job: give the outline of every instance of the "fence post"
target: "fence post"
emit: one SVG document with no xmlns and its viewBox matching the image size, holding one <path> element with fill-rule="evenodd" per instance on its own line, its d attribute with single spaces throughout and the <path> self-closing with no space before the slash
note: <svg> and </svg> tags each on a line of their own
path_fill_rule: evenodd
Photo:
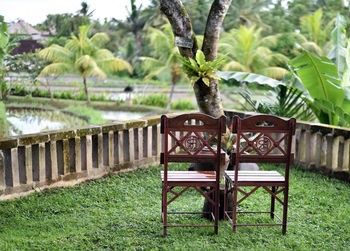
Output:
<svg viewBox="0 0 350 251">
<path fill-rule="evenodd" d="M 69 143 L 68 139 L 63 139 L 63 167 L 64 165 L 63 171 L 63 175 L 65 175 L 69 173 L 70 173 L 70 168 L 69 163 L 70 165 L 69 159 L 70 155 L 69 157 Z"/>
<path fill-rule="evenodd" d="M 30 145 L 26 146 L 25 147 L 25 160 L 26 178 L 26 184 L 32 184 L 33 182 L 33 176 L 32 159 L 32 146 Z M 56 163 L 56 167 L 57 169 L 57 165 Z M 56 152 L 55 153 L 56 155 Z"/>
<path fill-rule="evenodd" d="M 58 173 L 57 156 L 57 146 L 56 142 L 58 141 L 51 141 L 50 143 L 50 147 L 51 165 L 51 169 L 52 167 L 51 174 L 51 179 L 53 180 L 57 180 L 58 178 Z M 27 162 L 26 163 L 27 165 Z"/>
<path fill-rule="evenodd" d="M 75 142 L 75 149 L 74 147 L 75 153 L 75 169 L 77 173 L 81 172 L 82 171 L 81 154 L 81 141 L 80 137 L 76 137 L 74 138 Z"/>
<path fill-rule="evenodd" d="M 114 167 L 114 133 L 113 131 L 109 131 L 108 134 L 108 163 L 109 167 Z"/>
<path fill-rule="evenodd" d="M 305 157 L 304 162 L 305 160 L 305 168 L 310 168 L 311 158 L 311 133 L 308 129 L 304 131 L 303 136 L 304 140 L 303 138 L 304 145 Z"/>
<path fill-rule="evenodd" d="M 333 145 L 334 139 L 332 134 L 330 133 L 326 135 L 326 168 L 330 171 L 332 170 L 333 166 L 332 167 L 333 157 Z"/>
<path fill-rule="evenodd" d="M 17 148 L 12 148 L 11 151 L 11 162 L 12 180 L 12 186 L 15 187 L 19 186 L 20 184 L 19 177 L 19 173 L 18 156 L 18 152 Z"/>
<path fill-rule="evenodd" d="M 118 131 L 118 143 L 117 141 L 118 149 L 118 164 L 120 164 L 124 163 L 124 144 L 123 131 Z"/>
<path fill-rule="evenodd" d="M 333 150 L 333 164 L 332 168 L 341 170 L 343 166 L 343 162 L 344 146 L 344 137 L 342 136 L 337 136 L 335 140 L 334 139 Z"/>
<path fill-rule="evenodd" d="M 39 143 L 39 175 L 39 182 L 45 182 L 46 178 L 46 174 L 45 165 L 46 165 L 45 160 L 45 143 Z"/>
<path fill-rule="evenodd" d="M 301 139 L 301 129 L 297 128 L 295 132 L 295 161 L 298 165 L 301 160 L 300 155 L 301 152 L 300 147 L 301 141 L 300 143 Z"/>
<path fill-rule="evenodd" d="M 319 168 L 321 165 L 321 160 L 322 142 L 322 133 L 318 131 L 312 135 L 311 144 L 311 160 L 314 164 L 316 168 Z"/>
<path fill-rule="evenodd" d="M 153 157 L 152 156 L 152 126 L 148 126 L 147 129 L 147 158 Z"/>
<path fill-rule="evenodd" d="M 128 146 L 129 158 L 129 162 L 133 162 L 135 159 L 134 142 L 134 132 L 133 128 L 129 128 L 127 132 L 128 132 Z"/>
<path fill-rule="evenodd" d="M 4 156 L 2 150 L 0 150 L 0 191 L 3 190 L 5 190 L 6 186 L 5 177 L 5 171 Z"/>
<path fill-rule="evenodd" d="M 350 173 L 350 156 L 349 158 L 350 152 L 350 139 L 346 139 L 348 140 L 345 140 L 344 147 L 344 153 L 343 164 L 342 169 L 344 170 L 348 170 Z"/>
<path fill-rule="evenodd" d="M 143 128 L 137 128 L 138 138 L 138 160 L 139 160 L 143 159 L 143 150 L 144 152 L 143 147 Z"/>
<path fill-rule="evenodd" d="M 97 161 L 97 168 L 99 169 L 103 167 L 103 136 L 102 132 L 97 135 L 98 139 L 98 140 L 97 148 L 98 146 L 97 154 L 98 152 Z"/>
<path fill-rule="evenodd" d="M 87 173 L 90 174 L 91 172 L 93 167 L 92 166 L 92 136 L 90 135 L 86 135 L 86 159 Z"/>
</svg>

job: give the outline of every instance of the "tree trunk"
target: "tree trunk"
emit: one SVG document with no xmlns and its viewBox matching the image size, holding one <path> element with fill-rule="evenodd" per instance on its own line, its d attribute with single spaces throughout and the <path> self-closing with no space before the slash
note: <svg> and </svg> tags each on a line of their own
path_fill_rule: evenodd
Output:
<svg viewBox="0 0 350 251">
<path fill-rule="evenodd" d="M 84 88 L 87 100 L 88 103 L 90 103 L 90 99 L 88 89 L 87 83 L 87 79 L 85 78 L 83 78 Z"/>
<path fill-rule="evenodd" d="M 192 40 L 193 44 L 192 48 L 178 46 L 179 51 L 182 56 L 194 58 L 198 49 L 198 45 L 192 27 L 191 21 L 185 9 L 180 0 L 160 0 L 160 9 L 167 17 L 172 27 L 174 36 L 180 38 L 180 40 L 188 41 Z M 219 37 L 222 23 L 231 2 L 231 0 L 214 0 L 211 7 L 207 21 L 204 37 L 202 49 L 207 61 L 211 61 L 215 59 L 217 55 L 217 50 Z M 218 117 L 224 113 L 223 111 L 222 102 L 218 86 L 219 82 L 215 79 L 210 79 L 210 83 L 208 87 L 201 79 L 194 84 L 194 90 L 197 102 L 200 112 L 210 115 L 214 117 Z M 204 203 L 203 211 L 206 208 Z M 188 46 L 187 44 L 183 44 L 184 46 Z M 221 212 L 222 208 L 223 204 L 221 204 Z"/>
<path fill-rule="evenodd" d="M 185 9 L 180 0 L 160 0 L 160 9 L 167 17 L 171 25 L 175 37 L 179 37 L 186 40 L 192 40 L 193 44 L 192 48 L 178 46 L 179 51 L 182 56 L 194 58 L 195 54 L 198 49 L 198 45 L 192 27 L 191 21 Z M 209 13 L 205 31 L 202 49 L 208 62 L 209 61 L 216 59 L 218 43 L 222 22 L 226 14 L 231 1 L 232 0 L 214 0 Z M 209 87 L 204 84 L 202 80 L 197 81 L 194 86 L 194 90 L 197 102 L 200 112 L 216 117 L 218 117 L 223 114 L 222 102 L 218 85 L 218 80 L 212 79 L 211 78 Z"/>
</svg>

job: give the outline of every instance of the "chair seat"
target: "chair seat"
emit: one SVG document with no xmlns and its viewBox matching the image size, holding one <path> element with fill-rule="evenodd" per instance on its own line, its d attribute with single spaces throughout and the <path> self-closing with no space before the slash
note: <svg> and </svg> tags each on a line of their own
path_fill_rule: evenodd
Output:
<svg viewBox="0 0 350 251">
<path fill-rule="evenodd" d="M 276 171 L 238 171 L 238 182 L 242 183 L 247 182 L 285 182 L 285 178 L 281 174 Z M 225 177 L 232 183 L 234 183 L 235 171 L 225 171 Z"/>
<path fill-rule="evenodd" d="M 216 172 L 214 171 L 168 171 L 168 182 L 190 182 L 188 183 L 194 182 L 192 183 L 201 182 L 216 182 Z M 162 183 L 164 180 L 164 173 L 162 170 L 161 173 Z"/>
</svg>

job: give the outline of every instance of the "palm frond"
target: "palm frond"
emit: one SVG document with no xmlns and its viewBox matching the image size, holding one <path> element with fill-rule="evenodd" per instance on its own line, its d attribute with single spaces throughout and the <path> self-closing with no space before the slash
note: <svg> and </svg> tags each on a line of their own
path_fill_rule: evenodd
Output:
<svg viewBox="0 0 350 251">
<path fill-rule="evenodd" d="M 262 75 L 268 76 L 269 77 L 280 80 L 284 78 L 285 75 L 289 73 L 289 71 L 281 67 L 265 67 L 267 68 L 260 69 L 258 73 Z"/>
<path fill-rule="evenodd" d="M 316 54 L 320 56 L 322 56 L 323 52 L 322 48 L 321 48 L 314 42 L 305 42 L 301 44 L 304 49 L 311 52 Z"/>
<path fill-rule="evenodd" d="M 69 72 L 73 72 L 74 70 L 73 68 L 72 70 L 71 64 L 63 63 L 52 63 L 44 68 L 39 75 L 38 78 L 41 78 L 52 74 L 55 75 L 61 75 L 65 74 Z"/>
<path fill-rule="evenodd" d="M 54 44 L 49 47 L 43 49 L 39 51 L 38 55 L 39 57 L 47 60 L 53 62 L 68 62 L 72 60 L 72 53 L 67 49 L 58 45 Z"/>
<path fill-rule="evenodd" d="M 231 61 L 223 67 L 223 71 L 235 71 L 250 72 L 248 68 L 244 65 L 243 65 L 240 63 L 236 61 Z"/>
<path fill-rule="evenodd" d="M 107 43 L 107 42 L 111 40 L 110 39 L 107 33 L 102 32 L 98 33 L 97 33 L 91 37 L 91 42 L 95 45 L 100 48 L 102 46 Z"/>
<path fill-rule="evenodd" d="M 289 58 L 282 54 L 278 53 L 274 53 L 272 56 L 272 60 L 275 64 L 279 64 L 286 63 L 289 61 Z"/>
</svg>

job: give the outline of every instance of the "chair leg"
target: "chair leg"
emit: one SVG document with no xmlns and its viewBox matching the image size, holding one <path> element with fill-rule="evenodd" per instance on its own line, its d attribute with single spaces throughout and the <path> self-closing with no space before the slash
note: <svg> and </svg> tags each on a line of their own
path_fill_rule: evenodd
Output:
<svg viewBox="0 0 350 251">
<path fill-rule="evenodd" d="M 284 198 L 283 213 L 282 231 L 283 236 L 284 235 L 286 234 L 287 223 L 287 219 L 288 203 L 288 191 L 289 189 L 287 185 L 285 188 L 284 194 Z"/>
<path fill-rule="evenodd" d="M 227 195 L 228 191 L 228 182 L 225 176 L 225 183 L 224 198 L 224 220 L 227 220 L 226 212 L 228 211 L 228 193 Z"/>
<path fill-rule="evenodd" d="M 218 230 L 219 216 L 219 212 L 220 196 L 220 186 L 219 184 L 217 188 L 216 186 L 215 196 L 214 194 L 215 198 L 215 222 L 214 233 L 217 234 L 218 234 Z"/>
<path fill-rule="evenodd" d="M 233 213 L 232 220 L 233 228 L 233 232 L 236 232 L 236 228 L 237 216 L 237 191 L 238 193 L 237 188 L 237 187 L 238 186 L 234 185 L 234 189 L 233 204 Z"/>
<path fill-rule="evenodd" d="M 275 197 L 271 195 L 271 206 L 270 215 L 271 219 L 274 219 L 275 201 Z M 276 187 L 274 186 L 272 186 L 272 193 L 276 194 L 275 193 L 276 191 Z"/>
<path fill-rule="evenodd" d="M 162 195 L 162 206 L 163 222 L 163 236 L 165 237 L 167 234 L 167 226 L 166 228 L 167 222 L 167 186 L 166 188 L 163 184 Z"/>
</svg>

